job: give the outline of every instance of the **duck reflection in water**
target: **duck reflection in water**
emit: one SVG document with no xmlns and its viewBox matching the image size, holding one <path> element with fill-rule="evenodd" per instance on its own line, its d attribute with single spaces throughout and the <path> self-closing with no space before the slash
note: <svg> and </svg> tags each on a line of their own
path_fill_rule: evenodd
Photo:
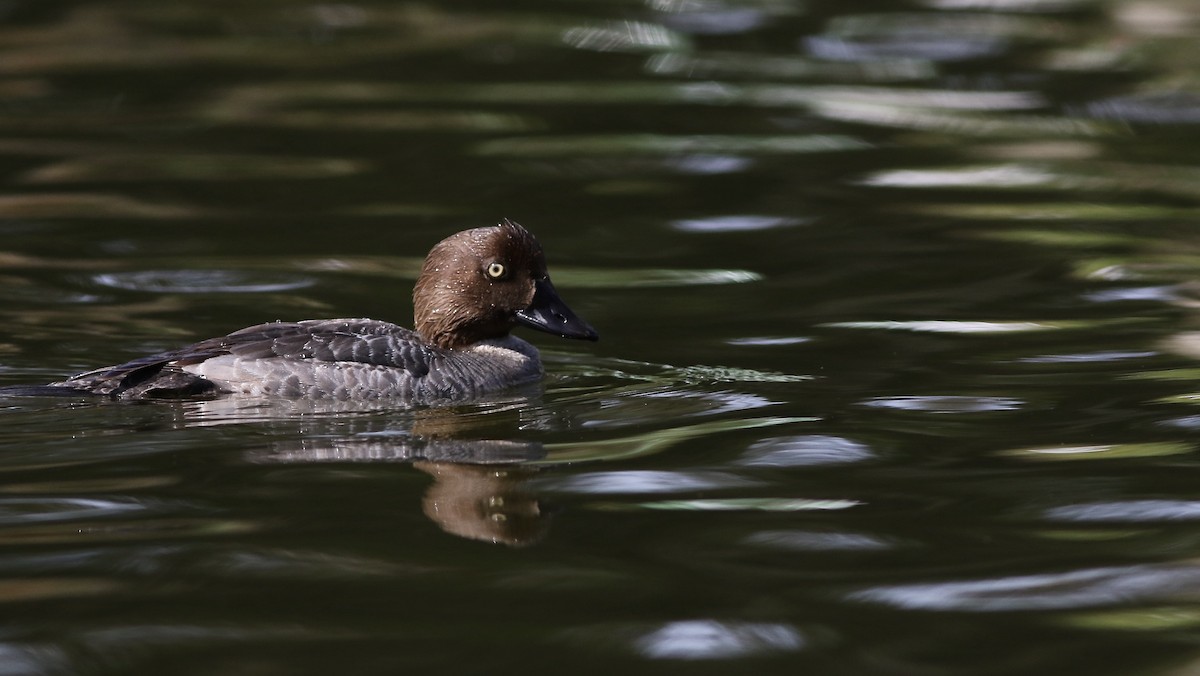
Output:
<svg viewBox="0 0 1200 676">
<path fill-rule="evenodd" d="M 312 464 L 408 463 L 433 479 L 422 500 L 423 513 L 446 533 L 464 538 L 517 547 L 538 543 L 549 530 L 551 515 L 527 484 L 540 470 L 529 464 L 546 458 L 544 445 L 534 441 L 460 438 L 477 418 L 453 409 L 432 408 L 410 411 L 411 423 L 397 427 L 395 418 L 345 416 L 350 402 L 325 402 L 317 408 L 337 407 L 338 417 L 307 419 L 306 424 L 319 426 L 324 418 L 337 424 L 338 434 L 292 434 L 290 440 L 245 455 L 251 463 L 289 465 Z M 315 403 L 273 401 L 255 407 L 237 399 L 190 402 L 186 408 L 187 424 L 206 425 L 258 421 L 281 425 L 295 425 L 297 406 L 310 413 Z M 529 405 L 527 398 L 511 398 L 500 404 L 505 409 Z M 281 416 L 280 405 L 289 413 Z"/>
</svg>

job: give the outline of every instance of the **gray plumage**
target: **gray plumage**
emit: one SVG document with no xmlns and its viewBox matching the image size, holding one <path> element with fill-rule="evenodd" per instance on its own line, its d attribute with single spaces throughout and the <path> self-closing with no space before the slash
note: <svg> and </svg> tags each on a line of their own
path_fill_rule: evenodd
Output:
<svg viewBox="0 0 1200 676">
<path fill-rule="evenodd" d="M 416 403 L 471 399 L 498 389 L 538 380 L 543 370 L 534 346 L 513 336 L 477 342 L 469 347 L 453 350 L 426 345 L 414 331 L 387 322 L 365 319 L 335 319 L 267 323 L 246 328 L 231 334 L 115 366 L 80 374 L 50 386 L 126 399 L 150 397 L 186 397 L 231 393 L 244 395 L 343 399 L 400 398 Z"/>
</svg>

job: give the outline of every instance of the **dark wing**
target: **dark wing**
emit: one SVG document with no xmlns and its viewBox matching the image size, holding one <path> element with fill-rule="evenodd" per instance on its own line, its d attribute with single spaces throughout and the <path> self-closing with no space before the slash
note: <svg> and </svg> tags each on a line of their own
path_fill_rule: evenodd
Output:
<svg viewBox="0 0 1200 676">
<path fill-rule="evenodd" d="M 424 345 L 415 332 L 390 323 L 364 319 L 340 320 L 310 320 L 292 323 L 269 323 L 243 329 L 223 338 L 198 343 L 201 358 L 193 360 L 186 356 L 176 359 L 181 364 L 195 363 L 208 357 L 204 355 L 206 343 L 218 342 L 223 352 L 247 359 L 263 358 L 308 359 L 333 362 L 355 362 L 404 369 L 414 377 L 427 375 L 434 350 Z"/>
<path fill-rule="evenodd" d="M 415 378 L 426 375 L 437 350 L 423 344 L 415 332 L 386 322 L 363 319 L 339 319 L 268 323 L 242 329 L 226 336 L 204 340 L 182 348 L 141 358 L 119 365 L 80 374 L 53 386 L 123 398 L 160 397 L 184 397 L 218 393 L 215 385 L 208 380 L 186 372 L 180 367 L 228 354 L 247 359 L 281 359 L 357 362 L 404 369 Z"/>
</svg>

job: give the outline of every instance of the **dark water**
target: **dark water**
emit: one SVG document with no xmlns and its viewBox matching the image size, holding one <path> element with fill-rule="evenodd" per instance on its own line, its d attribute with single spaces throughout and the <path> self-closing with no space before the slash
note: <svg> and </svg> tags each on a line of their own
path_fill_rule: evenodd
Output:
<svg viewBox="0 0 1200 676">
<path fill-rule="evenodd" d="M 437 673 L 1192 674 L 1200 672 L 1200 286 L 1200 69 L 1200 9 L 1190 0 L 927 0 L 923 2 L 652 0 L 500 3 L 100 1 L 10 0 L 0 6 L 0 384 L 44 381 L 272 319 L 369 316 L 409 323 L 411 281 L 427 248 L 449 232 L 513 217 L 540 236 L 562 295 L 602 333 L 596 346 L 534 336 L 551 371 L 542 390 L 449 409 L 396 410 L 235 401 L 138 405 L 38 399 L 0 401 L 0 674 L 158 674 Z"/>
</svg>

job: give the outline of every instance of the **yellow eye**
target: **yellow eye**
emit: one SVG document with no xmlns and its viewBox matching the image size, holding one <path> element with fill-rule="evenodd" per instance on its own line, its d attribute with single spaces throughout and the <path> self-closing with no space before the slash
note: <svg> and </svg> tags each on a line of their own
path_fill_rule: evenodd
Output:
<svg viewBox="0 0 1200 676">
<path fill-rule="evenodd" d="M 507 271 L 506 267 L 502 263 L 496 262 L 492 262 L 486 267 L 486 272 L 489 277 L 493 279 L 501 279 L 506 275 Z"/>
</svg>

